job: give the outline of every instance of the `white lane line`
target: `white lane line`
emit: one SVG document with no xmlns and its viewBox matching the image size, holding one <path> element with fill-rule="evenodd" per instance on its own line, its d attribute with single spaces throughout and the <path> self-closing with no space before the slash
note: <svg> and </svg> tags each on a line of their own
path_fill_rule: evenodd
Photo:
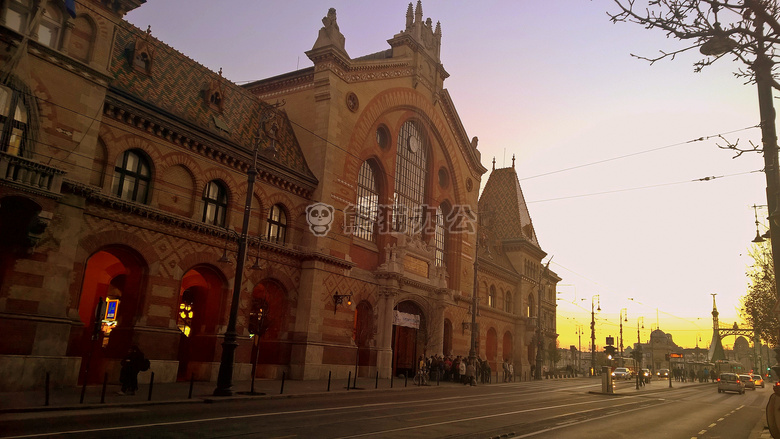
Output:
<svg viewBox="0 0 780 439">
<path fill-rule="evenodd" d="M 339 437 L 338 439 L 347 439 L 380 435 L 402 431 L 414 430 L 419 429 L 464 422 L 470 422 L 478 420 L 487 419 L 498 417 L 527 413 L 544 410 L 561 408 L 593 403 L 593 401 L 586 401 L 584 402 L 567 404 L 514 411 L 482 416 L 445 421 L 440 422 L 406 427 L 367 433 L 363 433 L 356 435 Z M 567 414 L 568 415 L 583 413 L 595 410 L 594 408 Z M 574 425 L 577 423 L 571 423 L 558 427 L 554 427 L 547 430 L 552 430 L 565 427 L 569 425 Z M 621 411 L 620 414 L 637 410 L 645 407 Z M 518 436 L 519 439 L 530 435 Z"/>
<path fill-rule="evenodd" d="M 716 426 L 717 424 L 715 423 L 713 423 L 709 425 L 708 428 L 712 428 Z"/>
<path fill-rule="evenodd" d="M 726 418 L 720 417 L 722 418 L 720 418 L 715 422 L 719 422 L 724 420 Z"/>
<path fill-rule="evenodd" d="M 706 430 L 702 430 L 697 434 L 699 435 L 703 435 L 708 431 Z"/>
</svg>

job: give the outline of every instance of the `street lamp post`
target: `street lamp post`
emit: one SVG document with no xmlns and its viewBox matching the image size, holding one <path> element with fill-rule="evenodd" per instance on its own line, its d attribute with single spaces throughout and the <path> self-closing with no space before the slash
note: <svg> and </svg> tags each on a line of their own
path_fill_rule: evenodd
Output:
<svg viewBox="0 0 780 439">
<path fill-rule="evenodd" d="M 217 396 L 229 396 L 233 394 L 232 385 L 235 351 L 238 345 L 237 341 L 236 324 L 246 254 L 250 215 L 252 203 L 253 189 L 257 173 L 256 167 L 257 163 L 257 144 L 253 154 L 253 165 L 247 172 L 247 189 L 244 214 L 242 225 L 242 231 L 238 243 L 238 248 L 235 277 L 229 318 L 222 346 L 222 352 L 220 366 L 217 379 L 217 386 L 213 394 Z"/>
<path fill-rule="evenodd" d="M 599 313 L 601 311 L 600 306 L 600 295 L 593 295 L 592 298 L 592 309 L 591 316 L 592 314 L 591 325 L 591 356 L 589 376 L 593 376 L 595 373 L 595 320 L 594 302 L 596 298 L 599 298 L 598 309 Z"/>
<path fill-rule="evenodd" d="M 622 308 L 619 315 L 620 325 L 620 346 L 619 344 L 620 352 L 620 365 L 624 367 L 623 360 L 623 352 L 624 348 L 623 339 L 623 321 L 627 321 L 627 308 Z"/>
</svg>

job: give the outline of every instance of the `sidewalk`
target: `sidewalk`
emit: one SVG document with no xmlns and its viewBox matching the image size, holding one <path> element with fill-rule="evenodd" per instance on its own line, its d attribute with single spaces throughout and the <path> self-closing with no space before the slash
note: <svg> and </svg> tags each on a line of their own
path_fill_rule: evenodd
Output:
<svg viewBox="0 0 780 439">
<path fill-rule="evenodd" d="M 251 398 L 283 398 L 301 395 L 324 395 L 336 393 L 378 391 L 393 391 L 421 389 L 409 379 L 406 383 L 403 378 L 391 380 L 359 377 L 356 388 L 347 389 L 347 379 L 319 380 L 280 380 L 256 379 L 254 385 L 255 394 L 250 393 L 251 381 L 240 381 L 232 383 L 233 396 L 225 397 L 212 396 L 216 387 L 216 382 L 199 382 L 153 383 L 150 396 L 150 382 L 139 382 L 139 390 L 133 395 L 119 395 L 120 384 L 107 384 L 104 396 L 102 385 L 87 385 L 82 404 L 81 401 L 82 386 L 73 386 L 50 390 L 48 406 L 46 403 L 46 393 L 44 389 L 25 391 L 0 393 L 0 414 L 43 411 L 90 409 L 103 407 L 160 404 L 200 403 Z M 422 388 L 431 388 L 460 385 L 460 383 L 432 381 Z"/>
</svg>

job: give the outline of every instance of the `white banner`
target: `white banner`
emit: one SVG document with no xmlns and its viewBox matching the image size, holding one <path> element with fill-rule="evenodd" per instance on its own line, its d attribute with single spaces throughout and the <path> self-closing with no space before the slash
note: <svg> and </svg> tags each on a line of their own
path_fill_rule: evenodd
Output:
<svg viewBox="0 0 780 439">
<path fill-rule="evenodd" d="M 419 329 L 420 323 L 420 316 L 401 312 L 395 310 L 393 324 L 399 326 L 409 327 L 412 328 Z"/>
</svg>

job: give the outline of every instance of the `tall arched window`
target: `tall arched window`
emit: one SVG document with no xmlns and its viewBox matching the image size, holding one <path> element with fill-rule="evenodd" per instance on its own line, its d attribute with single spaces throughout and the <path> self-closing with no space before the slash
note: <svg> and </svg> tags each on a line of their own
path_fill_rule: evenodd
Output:
<svg viewBox="0 0 780 439">
<path fill-rule="evenodd" d="M 491 285 L 489 289 L 488 302 L 488 306 L 492 308 L 496 308 L 496 289 L 494 285 Z"/>
<path fill-rule="evenodd" d="M 224 184 L 216 180 L 212 180 L 207 185 L 204 191 L 203 198 L 203 216 L 202 221 L 207 224 L 210 224 L 222 227 L 225 226 L 226 221 L 227 199 L 227 191 Z"/>
<path fill-rule="evenodd" d="M 63 25 L 63 12 L 53 1 L 47 1 L 44 10 L 38 29 L 38 41 L 42 44 L 54 49 L 59 49 L 61 37 L 61 32 Z"/>
<path fill-rule="evenodd" d="M 0 86 L 0 150 L 12 155 L 22 156 L 24 149 L 25 151 L 28 126 L 28 112 L 22 101 L 21 93 L 13 91 L 12 89 L 4 86 Z"/>
<path fill-rule="evenodd" d="M 148 191 L 151 179 L 151 173 L 148 161 L 140 150 L 128 150 L 118 159 L 115 168 L 114 179 L 111 190 L 112 194 L 128 201 L 143 203 L 147 202 Z"/>
<path fill-rule="evenodd" d="M 504 307 L 506 312 L 512 312 L 512 295 L 510 291 L 506 291 L 505 293 L 504 300 Z"/>
<path fill-rule="evenodd" d="M 427 139 L 423 130 L 417 122 L 407 121 L 402 126 L 398 138 L 396 162 L 394 198 L 393 225 L 395 231 L 408 233 L 416 235 L 420 233 L 424 218 L 423 206 L 424 202 L 427 177 L 427 165 L 428 148 Z"/>
<path fill-rule="evenodd" d="M 532 317 L 536 315 L 535 311 L 534 300 L 533 294 L 529 294 L 527 302 L 528 305 L 526 311 L 526 317 Z"/>
<path fill-rule="evenodd" d="M 436 224 L 434 240 L 435 256 L 435 262 L 436 266 L 445 266 L 445 256 L 447 252 L 448 234 L 448 229 L 445 222 L 445 217 L 446 213 L 442 206 L 438 206 L 436 212 Z"/>
<path fill-rule="evenodd" d="M 355 215 L 355 232 L 358 237 L 366 240 L 373 241 L 375 236 L 375 228 L 378 212 L 378 204 L 379 196 L 374 171 L 368 161 L 362 164 L 358 175 L 357 198 L 357 203 Z"/>
<path fill-rule="evenodd" d="M 281 204 L 274 204 L 271 208 L 269 213 L 267 231 L 267 239 L 272 242 L 284 243 L 285 241 L 287 222 L 285 212 Z"/>
<path fill-rule="evenodd" d="M 20 33 L 24 34 L 27 32 L 27 28 L 31 14 L 31 9 L 30 0 L 10 0 L 7 7 L 5 21 L 6 26 Z"/>
</svg>

